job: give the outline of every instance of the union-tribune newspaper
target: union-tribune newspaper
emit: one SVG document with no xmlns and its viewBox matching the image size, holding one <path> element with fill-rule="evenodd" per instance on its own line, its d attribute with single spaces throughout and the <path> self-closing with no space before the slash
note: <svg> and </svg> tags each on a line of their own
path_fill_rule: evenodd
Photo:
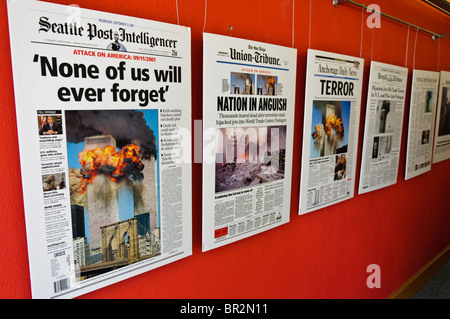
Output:
<svg viewBox="0 0 450 319">
<path fill-rule="evenodd" d="M 279 226 L 289 221 L 292 166 L 296 71 L 296 49 L 248 40 L 204 33 L 203 124 L 203 251 L 219 247 Z"/>
</svg>

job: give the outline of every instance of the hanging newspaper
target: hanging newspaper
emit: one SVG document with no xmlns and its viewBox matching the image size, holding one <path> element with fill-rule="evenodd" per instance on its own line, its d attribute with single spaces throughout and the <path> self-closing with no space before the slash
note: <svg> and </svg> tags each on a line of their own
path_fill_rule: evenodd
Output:
<svg viewBox="0 0 450 319">
<path fill-rule="evenodd" d="M 302 163 L 299 204 L 299 214 L 307 213 L 352 198 L 354 194 L 357 148 L 359 125 L 364 60 L 360 58 L 320 51 L 308 49 L 303 139 Z"/>
<path fill-rule="evenodd" d="M 433 164 L 450 158 L 450 72 L 444 71 L 440 71 L 439 97 L 437 106 L 436 125 L 434 141 Z"/>
<path fill-rule="evenodd" d="M 370 71 L 368 96 L 366 110 L 364 137 L 359 190 L 359 194 L 364 193 L 395 184 L 397 180 L 398 170 L 402 133 L 403 116 L 408 72 L 407 68 L 372 61 Z"/>
<path fill-rule="evenodd" d="M 203 135 L 203 251 L 213 249 L 289 222 L 290 203 L 296 71 L 296 49 L 252 41 L 204 33 Z"/>
<path fill-rule="evenodd" d="M 405 178 L 406 180 L 424 173 L 431 170 L 432 146 L 432 138 L 434 134 L 436 107 L 439 79 L 439 73 L 437 72 L 418 70 L 413 70 L 413 76 L 409 118 L 408 141 L 407 148 Z"/>
<path fill-rule="evenodd" d="M 24 202 L 32 293 L 33 298 L 71 298 L 191 255 L 191 188 L 191 174 L 190 163 L 181 162 L 182 149 L 191 139 L 183 140 L 180 132 L 190 130 L 190 32 L 188 28 L 129 17 L 36 1 L 8 1 L 11 47 Z"/>
</svg>

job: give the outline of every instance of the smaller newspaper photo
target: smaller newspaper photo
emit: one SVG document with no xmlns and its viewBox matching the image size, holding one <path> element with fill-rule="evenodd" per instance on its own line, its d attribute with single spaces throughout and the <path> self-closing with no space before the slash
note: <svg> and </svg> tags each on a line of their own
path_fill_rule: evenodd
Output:
<svg viewBox="0 0 450 319">
<path fill-rule="evenodd" d="M 408 139 L 406 161 L 405 180 L 409 179 L 422 174 L 431 170 L 432 155 L 433 147 L 433 140 L 435 125 L 435 120 L 438 88 L 439 84 L 439 72 L 426 71 L 422 70 L 413 70 L 413 76 L 409 117 Z"/>
<path fill-rule="evenodd" d="M 395 184 L 397 181 L 401 142 L 407 80 L 408 74 L 408 68 L 371 61 L 368 97 L 367 101 L 361 169 L 359 189 L 360 194 L 375 190 Z"/>
<path fill-rule="evenodd" d="M 433 163 L 437 163 L 446 160 L 450 158 L 450 72 L 446 71 L 440 71 L 439 92 L 439 96 L 437 104 L 436 119 L 436 124 L 434 140 L 433 157 Z"/>
<path fill-rule="evenodd" d="M 353 197 L 354 192 L 358 133 L 364 63 L 363 59 L 334 53 L 314 50 L 308 50 L 304 127 L 299 206 L 299 214 L 304 214 L 335 204 Z"/>
</svg>

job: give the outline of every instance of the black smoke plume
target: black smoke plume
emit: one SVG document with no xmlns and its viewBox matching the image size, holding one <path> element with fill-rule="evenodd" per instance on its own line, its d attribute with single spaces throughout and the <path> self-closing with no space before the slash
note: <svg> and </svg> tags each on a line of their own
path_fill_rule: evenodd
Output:
<svg viewBox="0 0 450 319">
<path fill-rule="evenodd" d="M 144 113 L 136 110 L 92 110 L 88 111 L 66 111 L 65 115 L 67 138 L 68 142 L 77 143 L 83 142 L 86 137 L 98 135 L 110 135 L 115 138 L 117 147 L 121 148 L 131 143 L 135 144 L 139 146 L 139 153 L 142 158 L 148 159 L 157 155 L 156 140 L 153 132 L 147 124 L 144 118 Z"/>
</svg>

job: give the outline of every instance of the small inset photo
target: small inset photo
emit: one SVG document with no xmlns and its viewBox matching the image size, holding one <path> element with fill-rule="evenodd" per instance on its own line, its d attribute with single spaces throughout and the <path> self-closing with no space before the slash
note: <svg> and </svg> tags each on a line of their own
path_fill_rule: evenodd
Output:
<svg viewBox="0 0 450 319">
<path fill-rule="evenodd" d="M 430 137 L 430 130 L 424 130 L 423 132 L 422 130 L 421 139 L 421 143 L 422 145 L 427 144 L 429 143 Z"/>
<path fill-rule="evenodd" d="M 278 77 L 269 75 L 264 75 L 258 74 L 257 77 L 257 95 L 273 95 L 273 96 L 277 95 L 277 91 Z"/>
<path fill-rule="evenodd" d="M 66 181 L 64 172 L 60 173 L 58 173 L 42 175 L 42 184 L 43 190 L 44 192 L 49 191 L 51 191 L 61 189 L 65 189 L 66 187 Z"/>
<path fill-rule="evenodd" d="M 434 91 L 430 91 L 432 90 L 426 92 L 425 103 L 425 113 L 428 113 L 432 112 L 433 100 Z"/>
<path fill-rule="evenodd" d="M 335 155 L 335 159 L 336 161 L 334 171 L 334 179 L 335 181 L 345 179 L 346 175 L 346 154 L 342 154 L 338 155 Z"/>
<path fill-rule="evenodd" d="M 253 74 L 231 72 L 230 77 L 231 89 L 230 93 L 233 94 L 255 95 L 255 75 Z"/>
<path fill-rule="evenodd" d="M 39 115 L 38 118 L 39 135 L 51 135 L 62 134 L 62 120 L 61 115 Z"/>
<path fill-rule="evenodd" d="M 386 100 L 379 100 L 377 104 L 377 108 L 375 129 L 375 133 L 393 133 L 394 131 L 396 105 L 396 101 Z"/>
</svg>

